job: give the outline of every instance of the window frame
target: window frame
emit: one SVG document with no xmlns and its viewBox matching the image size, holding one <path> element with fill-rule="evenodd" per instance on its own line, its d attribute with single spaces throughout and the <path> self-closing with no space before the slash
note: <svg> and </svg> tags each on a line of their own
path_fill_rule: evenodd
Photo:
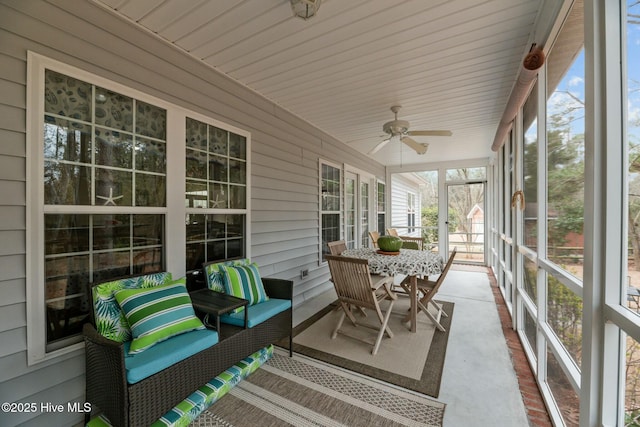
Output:
<svg viewBox="0 0 640 427">
<path fill-rule="evenodd" d="M 183 136 L 186 136 L 186 120 L 191 119 L 241 136 L 245 138 L 245 203 L 245 208 L 214 208 L 188 207 L 184 206 L 184 199 L 186 191 L 187 176 L 186 175 L 186 153 L 187 145 L 184 137 L 181 139 L 182 143 L 181 147 L 182 164 L 180 165 L 182 173 L 182 184 L 181 203 L 184 208 L 182 220 L 186 222 L 186 215 L 190 214 L 213 215 L 245 215 L 244 235 L 244 258 L 251 258 L 250 244 L 251 228 L 250 214 L 251 210 L 251 133 L 219 121 L 215 120 L 203 115 L 188 111 L 183 118 L 182 123 L 184 130 Z M 183 246 L 183 264 L 180 269 L 188 272 L 186 265 L 186 252 L 187 242 L 185 228 Z M 226 184 L 233 184 L 229 180 Z M 229 178 L 229 170 L 226 177 Z M 232 159 L 228 155 L 227 158 Z"/>
<path fill-rule="evenodd" d="M 411 235 L 415 231 L 416 223 L 416 208 L 417 194 L 411 191 L 407 191 L 407 234 Z"/>
<path fill-rule="evenodd" d="M 356 230 L 355 243 L 355 248 L 368 248 L 371 244 L 369 233 L 371 231 L 374 224 L 377 230 L 377 187 L 379 180 L 372 174 L 349 164 L 344 164 L 343 173 L 343 182 L 345 182 L 348 175 L 355 180 L 355 200 L 356 204 L 355 211 Z M 366 186 L 367 190 L 366 197 L 363 197 L 363 186 Z M 366 230 L 365 227 L 363 213 L 366 213 Z M 343 209 L 343 214 L 346 214 L 346 205 Z M 346 202 L 346 190 L 343 198 Z"/>
<path fill-rule="evenodd" d="M 375 211 L 376 223 L 378 231 L 381 235 L 386 234 L 386 226 L 387 218 L 386 214 L 387 210 L 387 187 L 385 182 L 380 179 L 375 179 L 375 195 L 376 207 Z M 379 210 L 380 204 L 385 209 Z M 380 187 L 383 187 L 383 192 L 380 191 Z M 380 219 L 381 215 L 383 219 L 381 223 Z"/>
<path fill-rule="evenodd" d="M 245 215 L 245 255 L 250 258 L 251 214 L 251 133 L 152 96 L 146 93 L 103 77 L 30 51 L 27 54 L 26 164 L 26 278 L 27 362 L 29 366 L 61 357 L 84 349 L 84 344 L 80 342 L 47 352 L 45 296 L 45 257 L 45 213 L 96 214 L 164 214 L 164 270 L 172 273 L 175 278 L 185 276 L 186 227 L 184 222 L 186 213 L 185 202 L 185 154 L 186 118 L 189 117 L 246 137 L 246 202 L 245 209 L 236 210 L 222 209 L 214 213 L 241 213 Z M 163 207 L 57 205 L 48 207 L 46 211 L 44 205 L 44 154 L 42 149 L 44 129 L 44 80 L 45 68 L 153 105 L 166 110 L 166 203 Z"/>
<path fill-rule="evenodd" d="M 339 215 L 338 222 L 339 230 L 338 234 L 340 240 L 344 234 L 344 197 L 345 191 L 344 187 L 345 179 L 345 171 L 342 165 L 325 160 L 319 158 L 318 163 L 318 209 L 319 213 L 318 224 L 319 239 L 318 253 L 319 257 L 318 261 L 318 265 L 327 265 L 327 262 L 324 257 L 323 227 L 323 215 L 335 215 L 336 213 Z M 323 166 L 331 167 L 338 170 L 340 175 L 339 180 L 339 210 L 324 210 L 323 207 L 322 195 L 323 173 Z"/>
</svg>

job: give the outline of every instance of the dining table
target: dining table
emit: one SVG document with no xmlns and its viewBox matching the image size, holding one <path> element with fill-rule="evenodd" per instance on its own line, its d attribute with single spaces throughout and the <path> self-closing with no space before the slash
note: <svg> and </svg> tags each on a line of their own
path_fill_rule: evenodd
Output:
<svg viewBox="0 0 640 427">
<path fill-rule="evenodd" d="M 348 249 L 342 252 L 343 256 L 354 258 L 367 259 L 371 273 L 386 276 L 406 275 L 400 285 L 406 290 L 410 298 L 410 312 L 408 316 L 411 323 L 410 328 L 411 332 L 416 332 L 417 328 L 418 294 L 417 281 L 419 277 L 427 277 L 431 275 L 438 275 L 442 273 L 444 265 L 444 259 L 440 254 L 431 251 L 408 249 L 401 249 L 397 252 L 391 253 L 369 248 L 358 248 L 356 249 Z"/>
</svg>

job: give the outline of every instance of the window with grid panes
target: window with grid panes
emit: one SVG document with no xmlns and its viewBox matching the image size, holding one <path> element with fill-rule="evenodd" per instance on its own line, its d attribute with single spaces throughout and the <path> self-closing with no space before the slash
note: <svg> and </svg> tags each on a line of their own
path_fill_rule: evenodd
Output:
<svg viewBox="0 0 640 427">
<path fill-rule="evenodd" d="M 43 171 L 44 277 L 46 317 L 46 350 L 50 351 L 80 340 L 79 333 L 87 318 L 90 305 L 86 292 L 88 283 L 126 275 L 162 270 L 164 263 L 164 212 L 166 204 L 166 110 L 125 95 L 46 68 L 44 75 L 44 108 L 42 145 Z"/>
<path fill-rule="evenodd" d="M 341 208 L 341 172 L 340 168 L 321 162 L 320 171 L 320 179 L 321 187 L 320 192 L 321 202 L 321 211 L 322 261 L 324 261 L 324 255 L 329 253 L 327 243 L 333 241 L 340 240 Z"/>
<path fill-rule="evenodd" d="M 185 220 L 186 230 L 186 267 L 188 271 L 200 269 L 204 262 L 245 257 L 246 198 L 247 190 L 247 142 L 245 136 L 194 119 L 186 118 L 186 137 L 185 204 L 187 211 Z"/>
</svg>

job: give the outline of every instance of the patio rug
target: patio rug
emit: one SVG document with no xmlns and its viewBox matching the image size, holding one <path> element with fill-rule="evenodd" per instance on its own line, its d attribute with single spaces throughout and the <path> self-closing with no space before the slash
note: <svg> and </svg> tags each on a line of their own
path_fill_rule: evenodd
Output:
<svg viewBox="0 0 640 427">
<path fill-rule="evenodd" d="M 454 303 L 440 302 L 449 316 L 441 319 L 445 332 L 437 331 L 432 322 L 422 313 L 418 314 L 417 333 L 411 333 L 408 328 L 401 320 L 406 314 L 410 303 L 408 298 L 400 296 L 394 305 L 388 325 L 394 334 L 392 340 L 385 336 L 376 355 L 371 354 L 372 346 L 340 334 L 333 341 L 330 336 L 341 314 L 341 310 L 334 310 L 338 302 L 331 304 L 294 328 L 294 351 L 353 371 L 438 398 L 450 328 L 453 315 Z M 349 320 L 345 319 L 342 329 L 349 329 L 350 334 L 362 334 L 373 343 L 376 333 L 368 328 L 354 328 Z M 379 321 L 373 312 L 367 311 L 367 318 L 358 313 L 359 321 L 375 324 Z M 288 349 L 288 340 L 283 340 L 275 344 Z M 385 311 L 387 302 L 382 302 L 382 307 Z"/>
<path fill-rule="evenodd" d="M 445 405 L 420 394 L 362 376 L 303 355 L 295 354 L 293 358 L 288 357 L 288 351 L 276 348 L 272 358 L 260 368 L 201 414 L 191 425 L 195 427 L 230 426 L 240 427 L 247 426 L 337 426 L 341 425 L 358 426 L 442 426 Z"/>
</svg>

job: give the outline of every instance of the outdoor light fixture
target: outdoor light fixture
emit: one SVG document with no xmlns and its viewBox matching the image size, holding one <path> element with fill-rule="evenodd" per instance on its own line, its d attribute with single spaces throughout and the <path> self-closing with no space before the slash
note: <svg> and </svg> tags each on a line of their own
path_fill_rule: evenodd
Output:
<svg viewBox="0 0 640 427">
<path fill-rule="evenodd" d="M 291 6 L 294 16 L 307 20 L 315 16 L 321 4 L 321 0 L 291 0 Z"/>
</svg>

